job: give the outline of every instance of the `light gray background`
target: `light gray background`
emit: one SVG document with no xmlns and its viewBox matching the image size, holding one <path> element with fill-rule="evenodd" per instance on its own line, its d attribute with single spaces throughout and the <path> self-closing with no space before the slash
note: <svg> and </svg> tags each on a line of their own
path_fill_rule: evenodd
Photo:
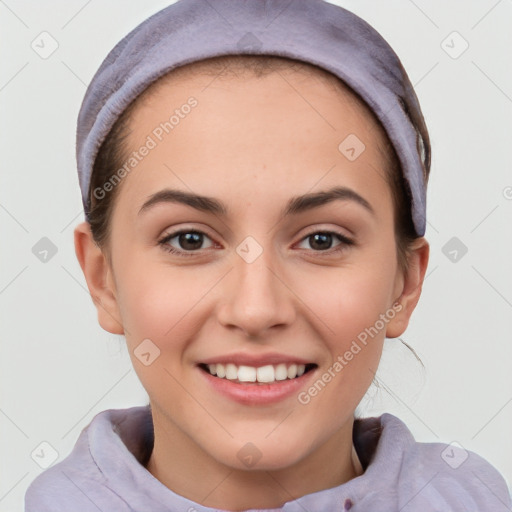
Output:
<svg viewBox="0 0 512 512">
<path fill-rule="evenodd" d="M 373 388 L 360 410 L 367 416 L 389 411 L 403 419 L 419 441 L 456 442 L 488 459 L 512 483 L 512 342 L 512 172 L 510 155 L 512 127 L 511 0 L 411 1 L 344 0 L 338 2 L 371 23 L 394 46 L 415 86 L 432 137 L 433 163 L 429 192 L 427 236 L 431 244 L 431 259 L 421 302 L 403 339 L 415 348 L 426 366 L 425 371 L 397 341 L 388 340 L 379 374 L 380 390 Z M 0 512 L 22 510 L 25 488 L 42 470 L 30 455 L 43 441 L 50 443 L 62 458 L 69 454 L 81 430 L 102 410 L 144 404 L 148 399 L 134 372 L 122 338 L 102 331 L 73 248 L 73 227 L 83 219 L 74 155 L 76 117 L 87 84 L 113 44 L 144 19 L 169 4 L 168 0 L 49 1 L 0 0 L 1 67 L 0 78 L 1 159 L 0 216 L 1 249 L 0 278 L 1 345 L 0 462 Z M 48 31 L 60 46 L 49 58 L 43 59 L 30 47 L 43 31 Z M 443 252 L 443 247 L 454 236 L 467 246 L 469 252 L 453 263 Z M 57 247 L 57 253 L 43 264 L 31 250 L 45 236 Z M 457 31 L 470 47 L 457 58 L 452 58 L 464 42 L 451 32 Z"/>
</svg>

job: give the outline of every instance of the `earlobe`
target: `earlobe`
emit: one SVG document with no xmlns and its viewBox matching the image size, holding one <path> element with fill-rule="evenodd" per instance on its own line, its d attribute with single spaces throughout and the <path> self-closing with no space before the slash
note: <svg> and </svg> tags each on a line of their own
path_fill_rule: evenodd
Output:
<svg viewBox="0 0 512 512">
<path fill-rule="evenodd" d="M 415 240 L 410 250 L 408 261 L 408 267 L 403 276 L 403 283 L 400 296 L 396 298 L 395 302 L 399 303 L 401 307 L 399 313 L 387 324 L 386 333 L 386 338 L 395 338 L 401 336 L 407 327 L 411 316 L 419 300 L 421 293 L 429 258 L 429 245 L 426 239 L 422 237 Z"/>
<path fill-rule="evenodd" d="M 74 235 L 75 253 L 84 274 L 90 294 L 98 314 L 98 320 L 102 328 L 111 333 L 116 334 L 124 334 L 124 331 L 119 311 L 111 268 L 104 253 L 94 241 L 88 222 L 83 222 L 74 229 Z"/>
</svg>

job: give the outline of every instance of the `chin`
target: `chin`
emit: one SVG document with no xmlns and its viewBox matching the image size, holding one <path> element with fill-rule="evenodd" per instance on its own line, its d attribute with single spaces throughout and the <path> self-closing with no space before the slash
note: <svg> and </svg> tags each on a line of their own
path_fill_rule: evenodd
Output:
<svg viewBox="0 0 512 512">
<path fill-rule="evenodd" d="M 281 444 L 278 446 L 274 443 L 264 439 L 260 441 L 248 441 L 244 443 L 234 442 L 227 446 L 221 451 L 219 445 L 216 445 L 214 451 L 210 451 L 210 455 L 222 464 L 237 470 L 262 471 L 273 471 L 282 470 L 292 466 L 298 463 L 308 455 L 304 441 L 299 439 L 295 440 L 288 438 L 286 445 Z"/>
</svg>

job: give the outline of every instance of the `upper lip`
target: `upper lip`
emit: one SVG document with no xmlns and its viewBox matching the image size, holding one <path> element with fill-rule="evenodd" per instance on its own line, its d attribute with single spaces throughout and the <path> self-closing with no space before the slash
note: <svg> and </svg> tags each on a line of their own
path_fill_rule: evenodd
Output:
<svg viewBox="0 0 512 512">
<path fill-rule="evenodd" d="M 243 365 L 246 366 L 259 367 L 267 365 L 275 365 L 283 363 L 290 364 L 312 364 L 312 361 L 301 358 L 294 355 L 290 355 L 275 353 L 271 353 L 256 355 L 244 353 L 233 353 L 220 356 L 212 357 L 201 361 L 200 363 L 208 365 L 213 364 L 226 364 L 230 363 L 239 366 Z"/>
</svg>

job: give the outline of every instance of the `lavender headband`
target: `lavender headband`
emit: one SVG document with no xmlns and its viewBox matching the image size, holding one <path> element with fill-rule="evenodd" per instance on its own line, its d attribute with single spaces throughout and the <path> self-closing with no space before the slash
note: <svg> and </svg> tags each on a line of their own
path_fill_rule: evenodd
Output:
<svg viewBox="0 0 512 512">
<path fill-rule="evenodd" d="M 410 119 L 411 111 L 423 119 L 417 97 L 399 58 L 380 34 L 361 18 L 342 8 L 321 0 L 180 0 L 144 21 L 119 42 L 108 55 L 94 76 L 86 92 L 78 117 L 76 149 L 79 179 L 85 215 L 88 220 L 89 206 L 88 195 L 92 169 L 98 150 L 115 122 L 131 102 L 154 81 L 176 67 L 215 56 L 231 54 L 258 54 L 283 56 L 314 64 L 334 74 L 354 90 L 369 106 L 381 123 L 396 151 L 411 196 L 411 214 L 417 236 L 424 236 L 426 224 L 426 190 L 422 168 L 430 166 L 430 155 L 425 153 L 425 141 Z"/>
</svg>

